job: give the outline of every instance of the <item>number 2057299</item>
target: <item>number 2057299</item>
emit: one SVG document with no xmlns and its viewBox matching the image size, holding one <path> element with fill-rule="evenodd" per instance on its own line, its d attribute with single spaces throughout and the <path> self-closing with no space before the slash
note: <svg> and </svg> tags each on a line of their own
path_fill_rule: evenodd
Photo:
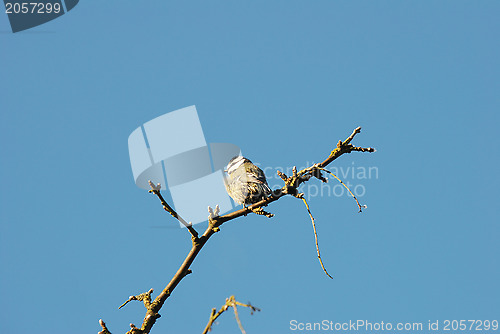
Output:
<svg viewBox="0 0 500 334">
<path fill-rule="evenodd" d="M 7 14 L 41 14 L 60 13 L 62 9 L 60 3 L 52 3 L 48 2 L 44 3 L 39 2 L 11 3 L 7 2 L 5 5 Z"/>
<path fill-rule="evenodd" d="M 499 324 L 498 320 L 443 320 L 443 330 L 460 331 L 486 331 L 493 330 L 495 331 L 499 329 Z"/>
</svg>

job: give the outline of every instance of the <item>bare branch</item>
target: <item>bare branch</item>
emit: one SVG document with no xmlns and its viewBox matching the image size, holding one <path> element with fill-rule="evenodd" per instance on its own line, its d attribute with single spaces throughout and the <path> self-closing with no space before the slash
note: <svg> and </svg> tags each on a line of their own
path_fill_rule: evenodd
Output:
<svg viewBox="0 0 500 334">
<path fill-rule="evenodd" d="M 350 144 L 350 143 L 353 139 L 355 135 L 360 133 L 361 131 L 361 127 L 357 127 L 349 137 L 345 140 L 343 144 L 345 145 Z"/>
<path fill-rule="evenodd" d="M 239 327 L 242 333 L 242 334 L 246 334 L 246 332 L 243 327 L 240 319 L 239 316 L 238 312 L 237 307 L 234 303 L 232 306 L 234 311 L 235 317 Z"/>
<path fill-rule="evenodd" d="M 246 334 L 239 317 L 237 306 L 241 306 L 250 308 L 252 316 L 255 311 L 260 311 L 260 309 L 255 307 L 249 303 L 248 304 L 244 304 L 240 302 L 236 301 L 234 295 L 226 298 L 226 302 L 217 313 L 215 308 L 212 309 L 210 317 L 208 322 L 202 334 L 206 334 L 211 331 L 212 326 L 216 319 L 223 313 L 229 309 L 229 307 L 232 307 L 234 311 L 235 317 L 242 334 Z"/>
<path fill-rule="evenodd" d="M 227 310 L 227 306 L 225 304 L 218 313 L 216 310 L 216 308 L 213 308 L 210 316 L 209 321 L 206 326 L 202 334 L 205 334 L 212 330 L 211 329 L 211 328 L 215 320 L 226 310 Z"/>
<path fill-rule="evenodd" d="M 318 169 L 319 169 L 326 172 L 331 175 L 339 181 L 349 192 L 356 202 L 358 206 L 359 210 L 358 212 L 362 212 L 362 208 L 366 208 L 368 206 L 364 205 L 361 205 L 356 197 L 345 183 L 339 178 L 334 174 L 328 170 L 324 169 L 325 168 L 318 167 Z"/>
<path fill-rule="evenodd" d="M 261 310 L 261 309 L 254 306 L 249 302 L 246 304 L 240 303 L 242 302 L 235 301 L 235 303 L 236 305 L 246 307 L 251 309 L 251 315 L 252 315 L 256 312 L 260 312 Z"/>
<path fill-rule="evenodd" d="M 345 153 L 349 153 L 353 151 L 366 152 L 374 152 L 374 148 L 368 148 L 356 147 L 350 144 L 356 134 L 360 132 L 360 128 L 357 128 L 344 142 L 339 141 L 336 148 L 332 151 L 326 160 L 319 164 L 312 166 L 300 171 L 294 168 L 292 176 L 288 177 L 284 174 L 280 172 L 278 173 L 285 183 L 283 187 L 274 191 L 271 196 L 249 206 L 222 216 L 217 216 L 214 212 L 210 212 L 209 226 L 200 238 L 196 230 L 173 210 L 164 199 L 160 192 L 160 185 L 155 185 L 150 181 L 151 188 L 150 192 L 158 196 L 165 210 L 182 223 L 192 235 L 192 247 L 190 251 L 174 276 L 163 290 L 147 307 L 147 312 L 140 329 L 131 325 L 131 329 L 128 333 L 138 333 L 145 334 L 149 333 L 156 321 L 160 316 L 159 312 L 166 300 L 184 277 L 191 273 L 190 267 L 198 254 L 211 236 L 220 230 L 219 227 L 226 222 L 253 212 L 264 211 L 262 208 L 268 205 L 286 195 L 291 195 L 296 197 L 300 196 L 297 189 L 301 183 L 308 181 L 311 177 L 315 177 L 321 180 L 323 178 L 319 169 L 324 168 L 333 161 Z M 327 275 L 331 277 L 325 270 L 320 257 L 320 262 Z M 317 243 L 317 236 L 315 230 L 316 243 Z M 258 310 L 251 307 L 253 311 Z M 217 316 L 217 312 L 212 318 Z M 314 220 L 312 216 L 314 229 Z"/>
<path fill-rule="evenodd" d="M 344 142 L 339 141 L 336 148 L 331 152 L 329 157 L 324 161 L 317 166 L 321 167 L 325 167 L 340 156 L 345 153 L 351 153 L 352 151 L 369 152 L 375 152 L 375 148 L 369 148 L 355 147 L 349 143 L 354 139 L 355 135 L 361 132 L 361 127 L 357 127 L 353 132 Z"/>
<path fill-rule="evenodd" d="M 321 257 L 319 248 L 318 239 L 314 218 L 311 212 L 308 204 L 306 200 L 303 195 L 304 194 L 300 194 L 301 196 L 299 197 L 304 203 L 310 216 L 314 232 L 317 255 L 321 266 L 326 275 L 332 279 L 334 278 L 329 274 L 324 265 Z"/>
<path fill-rule="evenodd" d="M 155 186 L 153 182 L 150 180 L 148 181 L 152 189 L 148 192 L 155 194 L 159 198 L 164 209 L 166 211 L 169 213 L 186 227 L 191 234 L 193 238 L 197 238 L 198 234 L 196 230 L 192 227 L 192 224 L 187 222 L 180 216 L 177 213 L 164 199 L 160 192 L 160 188 L 161 186 L 159 183 Z"/>
</svg>

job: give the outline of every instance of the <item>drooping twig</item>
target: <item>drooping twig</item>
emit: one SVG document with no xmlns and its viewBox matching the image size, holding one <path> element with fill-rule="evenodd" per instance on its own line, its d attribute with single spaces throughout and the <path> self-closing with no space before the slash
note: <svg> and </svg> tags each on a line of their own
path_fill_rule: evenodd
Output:
<svg viewBox="0 0 500 334">
<path fill-rule="evenodd" d="M 329 182 L 321 173 L 321 171 L 324 171 L 336 178 L 349 192 L 356 202 L 358 206 L 360 213 L 362 208 L 366 208 L 366 205 L 361 205 L 356 197 L 345 183 L 339 178 L 334 174 L 328 170 L 324 168 L 320 167 L 320 164 L 316 164 L 312 166 L 304 169 L 298 172 L 295 166 L 293 168 L 293 176 L 289 178 L 283 173 L 278 170 L 278 174 L 285 182 L 286 185 L 295 177 L 297 181 L 296 183 L 300 184 L 300 181 L 304 182 L 309 180 L 312 177 L 314 177 L 325 183 Z M 311 212 L 308 204 L 305 198 L 303 193 L 297 193 L 296 191 L 290 194 L 300 199 L 304 202 L 311 220 L 314 232 L 315 238 L 316 248 L 318 256 L 319 261 L 323 270 L 328 277 L 333 278 L 327 271 L 324 266 L 320 253 L 318 242 L 318 238 L 315 224 L 315 220 Z M 354 136 L 355 132 L 348 138 L 348 139 Z"/>
<path fill-rule="evenodd" d="M 367 206 L 365 205 L 361 205 L 358 200 L 356 196 L 355 196 L 347 185 L 339 178 L 334 174 L 328 170 L 324 168 L 318 167 L 318 169 L 324 171 L 329 174 L 331 175 L 341 183 L 349 192 L 356 202 L 358 206 L 359 211 L 357 212 L 362 212 L 362 208 L 367 208 Z"/>
<path fill-rule="evenodd" d="M 206 334 L 211 331 L 212 326 L 216 319 L 231 307 L 233 308 L 236 320 L 240 329 L 243 334 L 247 334 L 243 327 L 238 314 L 237 306 L 241 306 L 251 308 L 251 315 L 256 311 L 260 311 L 260 309 L 254 306 L 249 303 L 245 304 L 236 301 L 234 296 L 230 296 L 229 298 L 226 298 L 226 302 L 217 313 L 215 308 L 212 309 L 210 317 L 208 322 L 202 334 Z"/>
<path fill-rule="evenodd" d="M 239 316 L 238 312 L 237 307 L 234 303 L 232 306 L 232 307 L 234 311 L 235 317 L 238 325 L 242 333 L 242 334 L 246 334 L 246 332 L 243 327 L 240 319 Z"/>
<path fill-rule="evenodd" d="M 264 207 L 286 195 L 292 195 L 297 197 L 298 193 L 297 189 L 301 183 L 308 181 L 311 177 L 316 176 L 312 168 L 319 167 L 323 168 L 345 153 L 350 153 L 354 151 L 365 152 L 375 152 L 374 148 L 368 148 L 356 147 L 350 144 L 355 135 L 360 132 L 361 128 L 357 128 L 345 141 L 339 141 L 337 146 L 323 162 L 300 171 L 294 170 L 292 177 L 287 177 L 283 174 L 282 178 L 285 182 L 285 186 L 280 189 L 273 191 L 272 195 L 260 201 L 249 206 L 222 216 L 209 217 L 209 225 L 202 236 L 198 237 L 198 234 L 194 228 L 177 214 L 166 202 L 160 194 L 160 186 L 150 183 L 152 188 L 151 192 L 158 196 L 165 210 L 182 223 L 188 229 L 192 236 L 193 246 L 174 276 L 160 294 L 150 303 L 143 321 L 141 329 L 131 325 L 131 330 L 127 333 L 138 333 L 145 334 L 149 333 L 156 321 L 160 316 L 159 312 L 166 300 L 183 278 L 192 272 L 189 268 L 203 247 L 213 234 L 219 231 L 219 227 L 226 222 L 248 214 L 254 211 Z"/>
<path fill-rule="evenodd" d="M 315 220 L 311 212 L 308 204 L 303 194 L 299 194 L 302 195 L 299 197 L 304 203 L 307 209 L 309 215 L 311 219 L 311 221 L 313 228 L 317 253 L 318 258 L 321 266 L 326 275 L 332 279 L 334 278 L 328 273 L 328 272 L 323 264 L 321 256 L 318 242 L 318 238 L 315 224 Z"/>
</svg>

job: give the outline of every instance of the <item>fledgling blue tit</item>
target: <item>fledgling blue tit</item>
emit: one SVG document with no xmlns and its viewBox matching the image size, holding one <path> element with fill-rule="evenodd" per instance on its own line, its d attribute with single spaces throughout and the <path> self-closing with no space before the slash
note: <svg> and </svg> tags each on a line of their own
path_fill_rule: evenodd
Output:
<svg viewBox="0 0 500 334">
<path fill-rule="evenodd" d="M 225 181 L 227 193 L 239 204 L 250 205 L 256 203 L 270 195 L 271 191 L 267 183 L 265 175 L 261 169 L 255 165 L 248 159 L 238 155 L 230 160 L 226 168 L 227 176 Z"/>
</svg>

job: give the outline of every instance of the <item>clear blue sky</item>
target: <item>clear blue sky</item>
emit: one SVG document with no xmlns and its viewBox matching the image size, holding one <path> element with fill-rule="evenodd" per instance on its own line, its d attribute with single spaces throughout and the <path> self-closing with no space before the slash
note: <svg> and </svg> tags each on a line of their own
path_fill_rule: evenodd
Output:
<svg viewBox="0 0 500 334">
<path fill-rule="evenodd" d="M 246 156 L 265 167 L 298 166 L 325 158 L 339 139 L 345 139 L 357 125 L 364 127 L 354 144 L 377 147 L 376 154 L 345 154 L 334 167 L 377 168 L 379 177 L 364 178 L 348 175 L 343 179 L 367 190 L 359 200 L 369 208 L 358 215 L 354 201 L 345 196 L 316 196 L 309 201 L 316 218 L 323 259 L 334 280 L 327 279 L 317 262 L 312 229 L 302 202 L 286 197 L 268 208 L 277 215 L 271 220 L 253 215 L 227 223 L 210 241 L 192 266 L 193 274 L 184 279 L 167 302 L 152 333 L 201 333 L 212 307 L 220 307 L 229 295 L 261 307 L 263 311 L 251 317 L 243 308 L 240 312 L 247 333 L 293 333 L 288 322 L 350 321 L 420 322 L 468 319 L 499 319 L 500 303 L 498 133 L 500 102 L 499 1 L 192 1 L 182 2 L 82 1 L 70 13 L 29 31 L 11 34 L 6 15 L 0 13 L 0 221 L 0 319 L 2 333 L 97 333 L 99 317 L 104 319 L 113 333 L 125 333 L 131 321 L 140 327 L 145 311 L 139 302 L 118 311 L 117 307 L 130 296 L 155 288 L 155 297 L 171 278 L 190 248 L 190 236 L 173 221 L 162 209 L 156 198 L 135 186 L 128 157 L 127 137 L 139 125 L 167 112 L 195 104 L 208 142 L 230 142 L 241 147 Z M 237 333 L 237 326 L 231 314 L 223 315 L 213 333 Z M 274 174 L 269 173 L 270 184 L 277 184 Z"/>
</svg>

